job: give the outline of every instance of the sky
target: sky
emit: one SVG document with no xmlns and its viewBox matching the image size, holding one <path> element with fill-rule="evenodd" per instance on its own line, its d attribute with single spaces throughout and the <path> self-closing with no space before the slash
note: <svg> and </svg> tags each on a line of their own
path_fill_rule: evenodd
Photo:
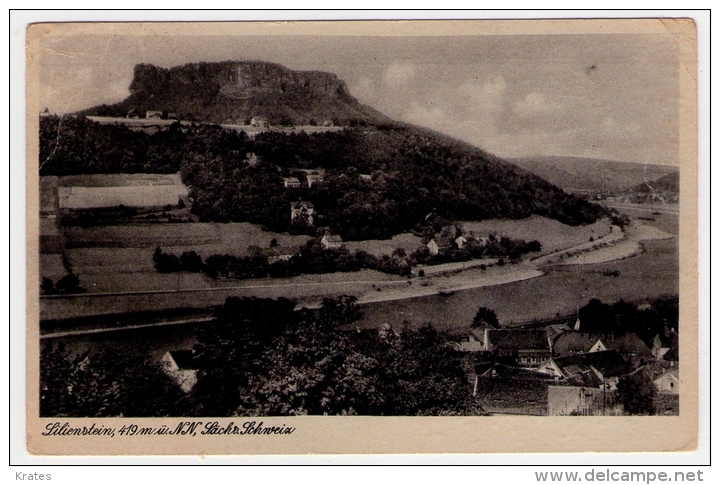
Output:
<svg viewBox="0 0 720 485">
<path fill-rule="evenodd" d="M 296 70 L 330 71 L 346 82 L 353 97 L 393 118 L 428 127 L 466 141 L 502 157 L 559 156 L 585 157 L 678 166 L 679 116 L 679 68 L 678 47 L 672 35 L 650 34 L 600 35 L 494 35 L 410 37 L 336 36 L 232 36 L 86 35 L 60 36 L 49 39 L 40 54 L 40 105 L 56 113 L 72 112 L 103 103 L 114 103 L 127 97 L 134 66 L 140 62 L 169 67 L 200 61 L 257 60 L 275 62 Z"/>
</svg>

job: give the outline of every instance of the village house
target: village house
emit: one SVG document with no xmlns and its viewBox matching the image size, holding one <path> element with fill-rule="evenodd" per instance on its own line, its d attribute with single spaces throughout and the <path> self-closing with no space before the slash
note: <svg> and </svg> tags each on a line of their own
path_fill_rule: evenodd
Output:
<svg viewBox="0 0 720 485">
<path fill-rule="evenodd" d="M 601 387 L 577 385 L 549 385 L 548 391 L 547 416 L 558 416 L 581 415 L 586 416 L 609 415 L 617 415 L 622 413 L 622 409 L 615 403 L 615 393 L 607 390 Z"/>
<path fill-rule="evenodd" d="M 563 357 L 571 355 L 608 350 L 607 346 L 604 342 L 600 334 L 588 333 L 573 331 L 566 331 L 557 337 L 553 343 L 552 354 L 555 357 Z"/>
<path fill-rule="evenodd" d="M 680 381 L 679 378 L 679 370 L 677 367 L 673 367 L 658 377 L 654 379 L 654 383 L 658 391 L 662 393 L 679 394 Z"/>
<path fill-rule="evenodd" d="M 251 126 L 256 127 L 267 128 L 268 124 L 267 120 L 261 117 L 253 117 L 250 122 Z"/>
<path fill-rule="evenodd" d="M 657 334 L 650 342 L 652 356 L 657 360 L 662 360 L 673 344 L 677 339 L 677 335 L 673 332 L 666 332 L 661 334 Z"/>
<path fill-rule="evenodd" d="M 342 238 L 338 235 L 331 235 L 327 234 L 320 240 L 323 249 L 327 250 L 334 249 L 338 249 L 342 247 L 343 243 Z"/>
<path fill-rule="evenodd" d="M 449 241 L 443 239 L 439 239 L 437 243 L 435 239 L 431 239 L 427 244 L 430 254 L 434 256 L 451 248 L 452 246 Z"/>
<path fill-rule="evenodd" d="M 161 367 L 164 373 L 169 376 L 178 387 L 186 393 L 190 392 L 197 382 L 197 372 L 193 364 L 193 350 L 175 350 L 166 352 L 161 359 Z"/>
<path fill-rule="evenodd" d="M 518 365 L 527 366 L 539 366 L 551 356 L 550 349 L 549 349 L 545 330 L 541 328 L 537 329 L 506 329 L 484 328 L 484 351 L 496 353 L 499 356 L 509 356 L 513 357 Z"/>
<path fill-rule="evenodd" d="M 157 111 L 149 110 L 147 111 L 146 112 L 146 119 L 161 119 L 162 117 L 162 111 Z"/>
<path fill-rule="evenodd" d="M 289 261 L 292 257 L 300 255 L 300 248 L 296 246 L 290 246 L 284 247 L 276 246 L 274 247 L 261 249 L 259 253 L 262 256 L 266 258 L 269 264 L 273 264 L 282 261 Z"/>
<path fill-rule="evenodd" d="M 592 371 L 604 384 L 609 389 L 614 390 L 620 377 L 629 373 L 631 369 L 624 361 L 618 352 L 614 350 L 601 351 L 572 355 L 553 359 L 555 366 L 561 370 L 564 378 L 569 378 Z"/>
<path fill-rule="evenodd" d="M 635 333 L 626 333 L 617 335 L 613 334 L 592 333 L 572 331 L 566 331 L 555 339 L 552 345 L 552 356 L 557 357 L 563 357 L 571 355 L 610 350 L 614 350 L 619 353 L 624 360 L 634 368 L 651 357 L 651 351 Z"/>
<path fill-rule="evenodd" d="M 324 179 L 322 175 L 318 174 L 307 174 L 307 182 L 308 188 L 312 187 L 314 183 L 315 184 L 323 182 Z"/>
<path fill-rule="evenodd" d="M 299 188 L 303 185 L 298 178 L 294 177 L 283 178 L 283 183 L 285 188 Z"/>
<path fill-rule="evenodd" d="M 372 176 L 369 174 L 360 174 L 360 177 L 363 179 L 370 181 L 372 181 Z"/>
<path fill-rule="evenodd" d="M 303 201 L 298 201 L 291 203 L 291 222 L 296 223 L 303 220 L 309 225 L 313 225 L 313 216 L 315 213 L 314 208 L 312 203 Z"/>
</svg>

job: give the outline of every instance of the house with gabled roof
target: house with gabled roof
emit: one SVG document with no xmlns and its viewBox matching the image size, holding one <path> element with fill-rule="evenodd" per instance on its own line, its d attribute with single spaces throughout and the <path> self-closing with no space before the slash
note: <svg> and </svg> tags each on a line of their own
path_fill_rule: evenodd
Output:
<svg viewBox="0 0 720 485">
<path fill-rule="evenodd" d="M 500 356 L 510 356 L 514 357 L 517 364 L 527 366 L 538 366 L 551 356 L 545 330 L 541 328 L 537 329 L 504 329 L 486 328 L 484 331 L 484 345 L 485 351 L 494 352 Z"/>
<path fill-rule="evenodd" d="M 661 360 L 664 356 L 670 349 L 673 343 L 673 341 L 677 339 L 677 335 L 673 332 L 667 334 L 663 333 L 658 334 L 653 338 L 649 344 L 652 354 L 656 360 Z"/>
<path fill-rule="evenodd" d="M 313 204 L 310 202 L 300 200 L 295 202 L 291 203 L 291 222 L 295 223 L 304 219 L 308 225 L 313 225 L 313 216 L 315 212 Z"/>
<path fill-rule="evenodd" d="M 626 333 L 620 335 L 612 336 L 608 341 L 608 348 L 617 351 L 627 363 L 635 367 L 643 363 L 652 359 L 652 350 L 634 333 Z"/>
<path fill-rule="evenodd" d="M 609 350 L 600 334 L 572 331 L 565 331 L 554 340 L 553 344 L 552 353 L 554 357 L 562 357 L 570 355 Z"/>
<path fill-rule="evenodd" d="M 308 174 L 306 175 L 307 179 L 307 184 L 308 188 L 312 187 L 314 183 L 315 184 L 322 183 L 324 180 L 324 176 L 321 174 Z"/>
<path fill-rule="evenodd" d="M 173 350 L 165 353 L 161 359 L 161 367 L 164 373 L 173 380 L 178 387 L 186 393 L 190 392 L 197 382 L 197 371 L 193 363 L 194 350 Z"/>
<path fill-rule="evenodd" d="M 610 350 L 615 350 L 622 356 L 625 361 L 634 367 L 651 358 L 652 353 L 645 343 L 634 333 L 612 334 L 590 333 L 586 332 L 568 331 L 557 337 L 553 344 L 553 356 L 562 357 L 570 355 Z"/>
<path fill-rule="evenodd" d="M 599 379 L 603 381 L 608 388 L 614 390 L 620 377 L 631 372 L 631 368 L 627 365 L 618 352 L 614 350 L 599 351 L 581 354 L 577 354 L 553 359 L 555 363 L 562 371 L 566 378 L 592 370 L 596 374 Z"/>
<path fill-rule="evenodd" d="M 266 258 L 269 264 L 272 264 L 281 261 L 289 261 L 292 257 L 300 255 L 301 251 L 299 247 L 295 246 L 274 246 L 276 247 L 265 248 L 260 250 L 260 254 Z"/>
<path fill-rule="evenodd" d="M 679 368 L 674 367 L 654 379 L 655 386 L 659 392 L 673 394 L 679 394 L 680 381 L 679 376 Z"/>
<path fill-rule="evenodd" d="M 294 177 L 288 177 L 283 179 L 283 183 L 285 188 L 301 188 L 303 185 L 298 178 Z"/>
<path fill-rule="evenodd" d="M 342 247 L 343 243 L 341 236 L 337 235 L 325 234 L 320 242 L 323 249 L 327 250 L 334 249 L 338 249 Z"/>
</svg>

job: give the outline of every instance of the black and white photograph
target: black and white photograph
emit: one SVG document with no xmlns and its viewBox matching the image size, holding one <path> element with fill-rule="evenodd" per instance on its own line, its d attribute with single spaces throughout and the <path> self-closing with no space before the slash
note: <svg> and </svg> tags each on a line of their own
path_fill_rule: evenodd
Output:
<svg viewBox="0 0 720 485">
<path fill-rule="evenodd" d="M 683 148 L 698 128 L 682 120 L 695 108 L 695 86 L 684 96 L 685 65 L 695 67 L 695 45 L 684 41 L 693 24 L 674 19 L 666 29 L 624 25 L 598 32 L 559 25 L 557 33 L 518 22 L 518 33 L 497 35 L 492 26 L 425 22 L 417 34 L 370 22 L 346 26 L 332 23 L 293 31 L 252 24 L 42 24 L 31 26 L 36 81 L 28 91 L 29 154 L 28 181 L 38 193 L 34 287 L 38 321 L 28 335 L 37 371 L 28 385 L 28 407 L 50 431 L 74 418 L 120 418 L 136 424 L 141 417 L 210 423 L 266 423 L 257 432 L 293 434 L 297 417 L 474 417 L 487 424 L 511 416 L 541 423 L 549 418 L 617 420 L 629 416 L 677 417 L 696 406 L 697 373 L 697 281 L 685 278 L 682 222 L 694 210 L 696 150 Z"/>
</svg>

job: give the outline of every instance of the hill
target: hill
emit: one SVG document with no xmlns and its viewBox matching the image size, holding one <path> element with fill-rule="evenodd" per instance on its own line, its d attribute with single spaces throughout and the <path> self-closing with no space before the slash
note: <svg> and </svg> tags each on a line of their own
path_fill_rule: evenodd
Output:
<svg viewBox="0 0 720 485">
<path fill-rule="evenodd" d="M 679 194 L 679 171 L 674 172 L 669 174 L 656 180 L 641 183 L 626 190 L 627 193 L 641 193 L 662 192 L 666 192 L 675 194 Z"/>
<path fill-rule="evenodd" d="M 648 180 L 655 180 L 677 171 L 677 167 L 652 164 L 631 163 L 609 160 L 572 157 L 546 157 L 511 158 L 510 162 L 529 171 L 570 192 L 594 192 L 619 193 L 630 187 L 643 183 Z"/>
<path fill-rule="evenodd" d="M 659 200 L 670 203 L 679 201 L 679 172 L 677 171 L 658 179 L 638 184 L 623 191 L 621 196 L 628 198 L 632 202 L 638 203 L 651 202 L 655 202 Z"/>
<path fill-rule="evenodd" d="M 249 124 L 253 118 L 262 118 L 273 125 L 307 125 L 331 122 L 340 125 L 387 123 L 393 121 L 370 107 L 363 105 L 350 95 L 345 83 L 334 74 L 314 71 L 294 71 L 276 64 L 256 61 L 244 62 L 229 61 L 216 63 L 193 63 L 167 69 L 148 64 L 135 65 L 133 80 L 129 88 L 131 95 L 120 103 L 93 107 L 80 113 L 87 115 L 124 117 L 132 111 L 143 117 L 148 110 L 176 114 L 180 119 L 221 123 Z"/>
</svg>

